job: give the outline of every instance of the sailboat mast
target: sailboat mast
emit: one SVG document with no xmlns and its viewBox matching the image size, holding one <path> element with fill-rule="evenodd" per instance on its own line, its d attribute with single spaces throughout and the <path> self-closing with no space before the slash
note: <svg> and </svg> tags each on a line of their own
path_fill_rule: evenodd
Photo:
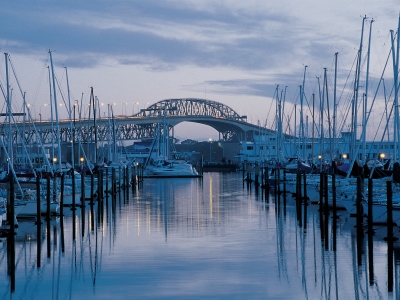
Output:
<svg viewBox="0 0 400 300">
<path fill-rule="evenodd" d="M 323 110 L 324 104 L 324 87 L 322 92 L 321 94 L 320 81 L 319 77 L 317 77 L 318 81 L 319 94 L 320 100 L 320 152 L 319 156 L 320 160 L 319 164 L 320 166 L 320 172 L 322 172 L 322 162 L 323 144 L 323 140 L 324 136 L 323 129 Z"/>
<path fill-rule="evenodd" d="M 72 108 L 71 107 L 70 92 L 68 74 L 67 67 L 65 67 L 66 77 L 67 88 L 68 102 L 69 108 L 68 110 L 69 114 L 70 126 L 70 130 L 72 138 L 71 139 L 71 152 L 72 168 L 75 168 L 75 156 L 74 149 L 75 137 L 73 131 L 74 133 L 74 128 L 72 120 L 71 112 Z"/>
<path fill-rule="evenodd" d="M 96 106 L 95 99 L 93 91 L 93 87 L 91 87 L 91 99 L 93 107 L 93 125 L 95 141 L 94 150 L 94 163 L 97 164 L 97 136 L 96 119 Z"/>
<path fill-rule="evenodd" d="M 58 165 L 60 172 L 61 170 L 61 152 L 60 133 L 59 125 L 58 112 L 57 101 L 56 92 L 55 79 L 53 62 L 52 57 L 52 53 L 50 49 L 49 51 L 50 61 L 51 67 L 52 79 L 53 87 L 53 91 L 54 103 L 56 119 L 56 132 L 58 148 L 57 158 L 58 160 Z"/>
<path fill-rule="evenodd" d="M 400 139 L 399 120 L 398 100 L 398 83 L 399 85 L 398 79 L 399 59 L 400 41 L 399 37 L 400 31 L 400 13 L 399 15 L 398 28 L 397 32 L 397 36 L 396 55 L 396 70 L 397 76 L 395 84 L 395 87 L 397 91 L 396 103 L 395 107 L 397 111 L 396 114 L 397 121 L 395 124 L 395 125 L 397 132 L 396 141 L 397 139 L 397 144 L 394 148 L 398 147 L 397 148 L 396 150 L 398 156 L 400 149 L 398 148 L 400 144 L 399 143 Z M 398 161 L 398 157 L 396 156 L 395 157 L 396 161 Z"/>
<path fill-rule="evenodd" d="M 304 124 L 303 111 L 304 97 L 305 79 L 306 76 L 307 64 L 304 68 L 303 80 L 302 85 L 300 88 L 300 107 L 301 105 L 300 112 L 300 125 L 301 135 L 302 153 L 302 159 L 306 160 L 305 153 L 305 143 Z"/>
<path fill-rule="evenodd" d="M 107 136 L 108 142 L 107 140 L 108 146 L 108 161 L 110 161 L 112 160 L 111 149 L 111 130 L 110 113 L 110 104 L 108 104 L 108 123 Z"/>
<path fill-rule="evenodd" d="M 48 75 L 49 91 L 49 95 L 50 111 L 51 127 L 52 137 L 51 142 L 52 148 L 51 146 L 52 152 L 52 166 L 54 172 L 55 170 L 55 166 L 54 162 L 55 154 L 55 148 L 54 141 L 55 137 L 54 130 L 54 126 L 53 107 L 52 86 L 51 79 L 51 74 L 49 66 L 48 68 Z"/>
<path fill-rule="evenodd" d="M 330 161 L 334 160 L 333 159 L 333 151 L 332 142 L 331 127 L 332 129 L 331 122 L 330 113 L 329 96 L 328 92 L 327 75 L 327 68 L 324 68 L 324 85 L 326 96 L 327 109 L 328 125 L 329 144 L 330 150 Z"/>
<path fill-rule="evenodd" d="M 5 59 L 6 79 L 6 88 L 7 108 L 7 114 L 9 129 L 8 143 L 8 147 L 9 157 L 8 155 L 9 160 L 9 164 L 13 165 L 13 160 L 12 141 L 12 136 L 11 117 L 11 107 L 10 90 L 9 85 L 10 87 L 9 80 L 8 60 L 8 53 L 4 53 L 5 55 Z"/>
<path fill-rule="evenodd" d="M 312 97 L 312 159 L 311 157 L 313 166 L 314 164 L 314 156 L 315 158 L 314 149 L 314 140 L 315 122 L 315 109 L 314 111 L 315 105 L 315 95 L 313 92 Z"/>
<path fill-rule="evenodd" d="M 362 134 L 363 150 L 363 165 L 366 161 L 366 129 L 367 117 L 368 97 L 368 90 L 369 76 L 370 56 L 371 37 L 372 33 L 372 25 L 374 21 L 373 18 L 370 23 L 369 37 L 367 55 L 367 63 L 366 78 L 365 87 L 364 106 L 365 110 L 363 116 L 363 125 L 362 129 L 363 135 Z"/>
<path fill-rule="evenodd" d="M 393 156 L 394 154 L 394 160 L 397 161 L 398 145 L 398 111 L 398 66 L 396 56 L 398 49 L 399 48 L 395 49 L 394 42 L 394 34 L 393 30 L 390 31 L 391 35 L 392 53 L 393 62 L 394 84 L 394 130 L 393 135 L 394 151 Z M 399 24 L 400 22 L 400 17 L 399 19 Z"/>
<path fill-rule="evenodd" d="M 354 155 L 357 155 L 356 147 L 357 133 L 357 115 L 358 99 L 358 95 L 360 83 L 360 74 L 361 64 L 362 52 L 363 42 L 364 26 L 366 18 L 366 16 L 364 16 L 362 20 L 362 26 L 360 44 L 358 53 L 357 68 L 357 72 L 356 76 L 355 85 L 353 104 L 353 136 L 354 134 L 353 141 L 354 141 L 353 146 L 354 146 L 352 159 L 356 159 Z"/>
<path fill-rule="evenodd" d="M 332 133 L 334 142 L 334 146 L 336 146 L 336 140 L 337 136 L 336 129 L 336 125 L 337 107 L 337 68 L 338 52 L 336 52 L 335 55 L 335 62 L 334 81 L 334 90 L 333 109 L 333 120 Z"/>
</svg>

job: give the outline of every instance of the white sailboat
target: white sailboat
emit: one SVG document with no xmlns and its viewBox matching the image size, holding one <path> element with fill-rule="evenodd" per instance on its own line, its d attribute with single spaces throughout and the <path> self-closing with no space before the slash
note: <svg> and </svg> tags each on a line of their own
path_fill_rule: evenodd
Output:
<svg viewBox="0 0 400 300">
<path fill-rule="evenodd" d="M 162 127 L 160 123 L 155 134 L 150 153 L 145 165 L 144 176 L 147 177 L 201 177 L 195 168 L 189 163 L 184 160 L 178 159 L 170 159 L 168 150 L 169 146 L 169 134 L 168 125 L 166 121 L 166 109 L 164 109 L 164 114 Z M 156 157 L 153 157 L 156 150 Z"/>
</svg>

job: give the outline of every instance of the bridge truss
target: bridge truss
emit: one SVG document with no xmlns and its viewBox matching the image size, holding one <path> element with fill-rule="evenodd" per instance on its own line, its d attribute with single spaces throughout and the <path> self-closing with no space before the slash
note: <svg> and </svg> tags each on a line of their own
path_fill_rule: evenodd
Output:
<svg viewBox="0 0 400 300">
<path fill-rule="evenodd" d="M 89 143 L 97 139 L 97 141 L 110 141 L 110 135 L 115 136 L 117 141 L 126 140 L 130 140 L 153 139 L 158 124 L 167 122 L 170 132 L 175 125 L 184 122 L 194 122 L 210 126 L 217 130 L 224 141 L 235 141 L 252 140 L 254 134 L 273 134 L 274 131 L 248 123 L 246 116 L 241 116 L 229 107 L 221 103 L 209 100 L 193 98 L 183 98 L 181 99 L 169 99 L 160 101 L 132 116 L 115 116 L 108 118 L 101 118 L 96 120 L 63 120 L 59 121 L 59 135 L 62 142 L 70 142 L 73 140 L 76 142 Z M 22 122 L 17 124 L 13 133 L 13 140 L 17 141 L 19 136 L 23 136 L 27 144 L 36 143 L 40 137 L 43 144 L 50 144 L 54 139 L 57 134 L 57 127 L 50 121 L 44 121 L 21 124 Z M 9 129 L 8 125 L 4 124 L 0 128 L 0 134 L 4 136 L 8 134 Z"/>
</svg>

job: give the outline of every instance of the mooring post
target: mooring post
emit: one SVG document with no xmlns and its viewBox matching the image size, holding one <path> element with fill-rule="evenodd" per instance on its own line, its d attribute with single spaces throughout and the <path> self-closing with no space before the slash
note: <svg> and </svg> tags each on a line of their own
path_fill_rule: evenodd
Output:
<svg viewBox="0 0 400 300">
<path fill-rule="evenodd" d="M 119 166 L 118 169 L 118 183 L 117 181 L 118 187 L 118 191 L 122 190 L 121 189 L 121 182 L 122 178 L 121 173 L 121 166 Z"/>
<path fill-rule="evenodd" d="M 280 186 L 281 180 L 281 172 L 280 168 L 277 168 L 277 189 L 279 197 L 281 194 L 281 190 Z"/>
<path fill-rule="evenodd" d="M 85 201 L 86 197 L 85 192 L 86 187 L 85 186 L 85 174 L 83 171 L 81 174 L 81 205 L 82 207 L 85 206 Z"/>
<path fill-rule="evenodd" d="M 51 205 L 50 197 L 46 199 L 46 206 L 47 204 L 46 211 L 46 220 L 49 222 L 51 219 L 51 209 L 50 205 Z M 50 233 L 50 232 L 47 233 L 49 237 Z"/>
<path fill-rule="evenodd" d="M 308 229 L 307 228 L 307 208 L 308 204 L 307 193 L 307 186 L 306 184 L 307 180 L 306 173 L 304 170 L 303 175 L 304 176 L 303 179 L 304 195 L 303 200 L 304 198 L 304 230 Z"/>
<path fill-rule="evenodd" d="M 61 175 L 61 179 L 60 198 L 60 228 L 61 234 L 61 250 L 63 254 L 65 251 L 64 231 L 64 185 L 65 175 L 63 172 Z"/>
<path fill-rule="evenodd" d="M 38 177 L 36 177 L 36 194 L 37 208 L 36 223 L 41 223 L 41 206 L 40 189 L 40 178 Z"/>
<path fill-rule="evenodd" d="M 81 236 L 84 237 L 85 233 L 85 221 L 86 211 L 85 213 L 86 208 L 86 204 L 84 196 L 82 197 L 83 201 L 82 199 L 81 212 Z M 83 191 L 84 193 L 84 190 Z"/>
<path fill-rule="evenodd" d="M 328 175 L 325 171 L 324 174 L 324 187 L 325 205 L 324 212 L 325 216 L 325 220 L 324 218 L 325 223 L 324 227 L 325 233 L 325 249 L 328 250 L 329 248 L 329 208 L 328 185 Z"/>
<path fill-rule="evenodd" d="M 328 181 L 328 175 L 325 171 L 323 174 L 324 178 L 323 182 L 324 184 L 324 195 L 325 201 L 324 212 L 327 217 L 329 214 L 329 198 Z"/>
<path fill-rule="evenodd" d="M 386 182 L 387 190 L 387 237 L 383 238 L 386 240 L 388 244 L 388 264 L 387 268 L 388 272 L 388 292 L 392 292 L 393 290 L 393 244 L 397 239 L 393 234 L 393 218 L 392 214 L 393 208 L 393 201 L 392 196 L 393 198 L 392 187 L 392 181 L 388 181 Z"/>
<path fill-rule="evenodd" d="M 16 219 L 15 212 L 15 191 L 14 178 L 12 177 L 9 182 L 9 186 L 8 201 L 9 204 L 8 209 L 9 207 L 8 212 L 9 212 L 8 219 L 10 227 L 10 231 L 9 234 L 14 235 L 15 233 L 15 226 L 16 228 L 15 219 Z"/>
<path fill-rule="evenodd" d="M 336 176 L 335 171 L 333 171 L 331 176 L 332 184 L 332 200 L 333 214 L 333 218 L 337 218 L 337 206 L 336 183 Z M 336 164 L 336 162 L 333 162 L 333 164 Z M 336 169 L 335 167 L 334 169 Z"/>
<path fill-rule="evenodd" d="M 57 183 L 56 179 L 57 175 L 58 174 L 54 173 L 53 180 L 53 202 L 56 202 L 57 190 Z"/>
<path fill-rule="evenodd" d="M 75 176 L 75 172 L 74 168 L 71 168 L 71 172 L 72 186 L 72 205 L 75 210 L 76 206 L 76 197 L 75 192 L 76 194 Z M 64 175 L 65 174 L 62 174 L 62 179 Z"/>
<path fill-rule="evenodd" d="M 91 184 L 91 189 L 90 200 L 90 204 L 92 207 L 94 200 L 94 175 L 92 172 L 90 176 Z"/>
<path fill-rule="evenodd" d="M 14 182 L 14 178 L 11 178 L 9 185 L 9 192 L 8 197 L 9 195 L 8 201 L 10 205 L 9 207 L 10 213 L 10 219 L 8 219 L 10 223 L 10 231 L 8 232 L 7 243 L 8 268 L 8 275 L 10 276 L 11 282 L 10 288 L 13 293 L 15 290 L 15 226 L 16 228 L 15 219 L 14 203 L 15 197 Z"/>
<path fill-rule="evenodd" d="M 60 215 L 61 217 L 64 216 L 64 189 L 65 181 L 65 177 L 64 172 L 61 176 L 61 180 L 60 197 Z"/>
<path fill-rule="evenodd" d="M 369 235 L 373 235 L 374 234 L 373 225 L 373 182 L 372 178 L 368 178 L 368 233 Z"/>
<path fill-rule="evenodd" d="M 336 176 L 335 171 L 333 171 L 331 177 L 332 175 L 332 204 L 333 208 L 332 225 L 332 245 L 333 251 L 336 251 L 337 233 L 336 231 L 337 227 L 337 217 L 336 196 Z M 336 162 L 333 162 L 333 164 L 336 164 Z M 336 169 L 335 167 L 334 170 Z"/>
<path fill-rule="evenodd" d="M 106 168 L 106 189 L 105 187 L 106 193 L 106 204 L 108 207 L 108 202 L 109 186 L 109 179 L 108 168 Z"/>
<path fill-rule="evenodd" d="M 116 190 L 116 175 L 115 168 L 112 168 L 112 192 L 113 198 L 115 198 Z"/>
<path fill-rule="evenodd" d="M 50 177 L 45 178 L 47 179 L 47 184 L 46 188 L 47 186 L 46 197 L 46 204 L 48 204 L 51 196 L 50 185 Z M 53 195 L 55 192 L 56 191 L 53 191 Z"/>
<path fill-rule="evenodd" d="M 97 200 L 99 204 L 102 198 L 102 186 L 103 188 L 102 181 L 102 172 L 100 169 L 97 174 Z"/>
<path fill-rule="evenodd" d="M 398 239 L 393 234 L 393 198 L 392 185 L 392 181 L 386 181 L 387 189 L 387 237 L 385 237 L 386 242 L 391 240 L 394 241 Z"/>
<path fill-rule="evenodd" d="M 129 169 L 130 168 L 126 167 L 126 188 L 128 191 L 130 182 L 129 179 Z"/>
<path fill-rule="evenodd" d="M 319 187 L 320 185 L 319 196 L 319 210 L 322 214 L 323 209 L 323 205 L 324 189 L 324 176 L 322 172 L 320 174 L 320 180 Z"/>
<path fill-rule="evenodd" d="M 297 184 L 296 200 L 297 214 L 297 218 L 299 223 L 299 227 L 302 227 L 302 194 L 301 189 L 302 191 L 301 180 L 301 172 L 299 171 L 298 170 L 296 174 Z"/>
<path fill-rule="evenodd" d="M 357 193 L 356 204 L 356 208 L 357 228 L 362 228 L 363 211 L 362 202 L 362 192 L 361 181 L 361 177 L 357 177 Z"/>
<path fill-rule="evenodd" d="M 264 173 L 265 175 L 265 167 L 261 167 L 261 176 L 260 174 L 261 180 L 261 187 L 264 188 L 265 186 L 264 181 L 265 177 Z"/>
</svg>

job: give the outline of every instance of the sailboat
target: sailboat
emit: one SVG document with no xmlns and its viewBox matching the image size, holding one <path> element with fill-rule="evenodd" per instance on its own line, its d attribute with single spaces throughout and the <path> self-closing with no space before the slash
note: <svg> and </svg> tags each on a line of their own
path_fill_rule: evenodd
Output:
<svg viewBox="0 0 400 300">
<path fill-rule="evenodd" d="M 156 132 L 152 143 L 151 150 L 145 164 L 144 177 L 202 177 L 193 166 L 189 163 L 184 160 L 175 158 L 170 159 L 169 155 L 168 146 L 169 139 L 168 130 L 168 125 L 166 121 L 166 112 L 164 109 L 164 116 L 162 124 L 158 124 Z M 157 152 L 155 156 L 155 161 L 153 157 L 156 151 Z"/>
</svg>

